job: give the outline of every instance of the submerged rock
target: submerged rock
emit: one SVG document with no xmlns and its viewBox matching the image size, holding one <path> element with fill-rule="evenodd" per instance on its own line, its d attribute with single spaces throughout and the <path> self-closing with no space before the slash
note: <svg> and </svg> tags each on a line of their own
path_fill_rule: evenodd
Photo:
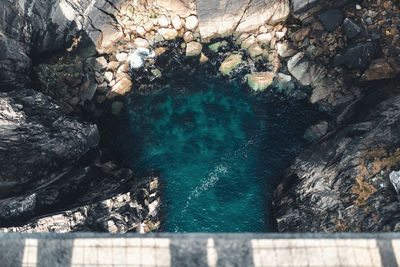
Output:
<svg viewBox="0 0 400 267">
<path fill-rule="evenodd" d="M 246 76 L 249 87 L 255 91 L 261 91 L 269 87 L 273 82 L 274 77 L 274 73 L 272 72 L 258 72 L 260 73 L 255 73 L 247 74 Z"/>
<path fill-rule="evenodd" d="M 330 31 L 334 31 L 342 22 L 343 20 L 343 15 L 340 9 L 330 9 L 320 14 L 319 17 L 320 20 L 324 26 L 326 30 Z"/>
<path fill-rule="evenodd" d="M 242 55 L 240 54 L 233 54 L 226 58 L 221 64 L 219 71 L 226 75 L 230 75 L 232 71 L 238 67 L 242 62 Z"/>
<path fill-rule="evenodd" d="M 361 27 L 355 23 L 352 19 L 346 18 L 343 23 L 344 31 L 347 37 L 351 39 L 352 39 L 358 36 L 361 32 Z"/>
<path fill-rule="evenodd" d="M 366 81 L 379 80 L 392 78 L 396 77 L 396 72 L 388 62 L 383 58 L 382 58 L 372 61 L 369 67 L 364 73 L 361 78 L 361 80 Z"/>
</svg>

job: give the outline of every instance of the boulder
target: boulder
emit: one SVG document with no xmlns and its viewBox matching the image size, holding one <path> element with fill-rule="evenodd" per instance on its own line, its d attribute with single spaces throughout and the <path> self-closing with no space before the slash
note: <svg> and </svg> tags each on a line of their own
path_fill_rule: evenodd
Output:
<svg viewBox="0 0 400 267">
<path fill-rule="evenodd" d="M 343 65 L 350 69 L 363 68 L 367 68 L 372 60 L 379 57 L 380 51 L 379 45 L 373 42 L 366 42 L 362 43 L 358 43 L 350 46 L 346 48 L 342 51 L 335 55 L 332 62 L 332 66 L 335 67 Z"/>
<path fill-rule="evenodd" d="M 240 54 L 233 54 L 229 56 L 222 62 L 220 67 L 219 70 L 221 72 L 225 75 L 230 75 L 232 71 L 238 67 L 242 62 L 242 55 Z"/>
<path fill-rule="evenodd" d="M 138 48 L 149 48 L 150 46 L 149 42 L 145 39 L 141 38 L 136 38 L 134 42 L 135 47 Z"/>
<path fill-rule="evenodd" d="M 51 98 L 33 90 L 24 90 L 8 93 L 0 93 L 0 134 L 0 156 L 1 160 L 0 177 L 0 197 L 19 193 L 24 190 L 35 187 L 50 181 L 54 172 L 59 171 L 64 167 L 69 166 L 78 161 L 91 148 L 97 146 L 99 139 L 99 135 L 96 125 L 83 122 L 78 122 L 66 116 L 65 109 L 55 103 Z"/>
<path fill-rule="evenodd" d="M 247 74 L 246 77 L 247 81 L 250 88 L 255 91 L 260 91 L 264 90 L 273 84 L 274 74 L 273 72 L 257 72 L 259 73 L 255 73 Z"/>
<path fill-rule="evenodd" d="M 369 81 L 387 79 L 396 77 L 396 72 L 392 67 L 386 60 L 385 58 L 380 58 L 371 62 L 370 66 L 368 68 L 361 77 L 362 82 L 363 81 Z"/>
<path fill-rule="evenodd" d="M 201 1 L 197 1 L 197 10 L 199 21 L 199 27 L 202 40 L 207 41 L 215 37 L 221 37 L 226 36 L 235 31 L 247 32 L 258 29 L 259 26 L 266 24 L 273 24 L 285 20 L 289 14 L 290 11 L 289 0 L 254 0 L 250 1 L 244 0 L 239 0 L 231 2 L 224 0 L 203 0 Z"/>
<path fill-rule="evenodd" d="M 186 47 L 186 56 L 195 56 L 200 55 L 201 51 L 202 51 L 202 47 L 201 43 L 197 42 L 189 42 Z"/>
<path fill-rule="evenodd" d="M 255 44 L 250 47 L 249 46 L 248 52 L 251 58 L 254 58 L 263 54 L 264 51 L 259 44 Z"/>
<path fill-rule="evenodd" d="M 307 11 L 307 10 L 321 2 L 323 1 L 321 0 L 293 0 L 291 1 L 292 5 L 292 8 L 294 13 L 299 13 Z"/>
<path fill-rule="evenodd" d="M 173 27 L 177 30 L 180 30 L 183 26 L 183 25 L 181 21 L 181 17 L 180 19 L 179 15 L 174 15 L 172 18 L 172 23 Z"/>
<path fill-rule="evenodd" d="M 311 142 L 314 142 L 318 140 L 322 137 L 327 134 L 328 130 L 328 122 L 324 121 L 322 121 L 312 126 L 305 131 L 304 136 L 305 139 Z"/>
<path fill-rule="evenodd" d="M 112 88 L 108 95 L 106 96 L 109 98 L 111 98 L 117 95 L 124 95 L 132 90 L 132 82 L 128 77 L 124 77 L 118 81 Z"/>
<path fill-rule="evenodd" d="M 353 19 L 346 18 L 343 23 L 343 28 L 346 35 L 349 39 L 352 39 L 358 36 L 361 32 L 361 27 L 352 20 Z"/>
<path fill-rule="evenodd" d="M 400 167 L 399 127 L 400 115 L 400 94 L 392 96 L 379 103 L 382 93 L 379 91 L 365 99 L 355 106 L 353 110 L 360 110 L 347 126 L 337 129 L 335 134 L 328 136 L 319 142 L 313 145 L 298 156 L 277 188 L 275 195 L 273 213 L 276 220 L 278 232 L 372 232 L 393 231 L 400 222 L 400 203 L 396 192 L 390 180 L 390 173 Z M 371 107 L 368 111 L 364 107 Z"/>
<path fill-rule="evenodd" d="M 158 28 L 158 33 L 162 35 L 162 37 L 166 40 L 174 40 L 178 35 L 178 31 L 175 29 L 164 28 L 160 28 L 159 30 Z"/>
<path fill-rule="evenodd" d="M 322 23 L 324 27 L 327 31 L 334 31 L 337 27 L 341 25 L 343 21 L 343 15 L 340 9 L 331 9 L 321 13 L 319 16 L 319 18 Z"/>
<path fill-rule="evenodd" d="M 287 65 L 289 71 L 300 83 L 301 84 L 305 86 L 311 85 L 312 79 L 311 74 L 310 76 L 310 71 L 312 64 L 308 57 L 307 58 L 303 52 L 300 52 L 288 60 Z"/>
<path fill-rule="evenodd" d="M 188 30 L 193 30 L 197 27 L 198 23 L 198 20 L 196 16 L 190 16 L 186 18 L 185 27 Z"/>
</svg>

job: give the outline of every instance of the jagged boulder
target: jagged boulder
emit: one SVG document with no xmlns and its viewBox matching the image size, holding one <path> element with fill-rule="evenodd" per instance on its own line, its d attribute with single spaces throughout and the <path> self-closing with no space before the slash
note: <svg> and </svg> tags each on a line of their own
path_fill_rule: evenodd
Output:
<svg viewBox="0 0 400 267">
<path fill-rule="evenodd" d="M 99 134 L 96 125 L 77 121 L 66 116 L 63 108 L 44 95 L 33 90 L 23 90 L 0 94 L 0 196 L 14 195 L 48 182 L 52 174 L 68 164 L 70 166 L 99 142 Z"/>
<path fill-rule="evenodd" d="M 277 189 L 274 204 L 274 215 L 276 219 L 278 230 L 284 232 L 316 232 L 363 231 L 367 232 L 386 231 L 398 231 L 400 227 L 400 203 L 397 197 L 396 191 L 391 182 L 389 176 L 392 170 L 399 170 L 400 164 L 400 144 L 399 140 L 400 118 L 400 95 L 396 95 L 381 103 L 377 102 L 378 96 L 372 97 L 360 102 L 353 110 L 358 111 L 357 117 L 351 124 L 325 137 L 319 142 L 308 149 L 296 158 L 287 175 Z M 365 113 L 365 106 L 374 107 Z"/>
</svg>

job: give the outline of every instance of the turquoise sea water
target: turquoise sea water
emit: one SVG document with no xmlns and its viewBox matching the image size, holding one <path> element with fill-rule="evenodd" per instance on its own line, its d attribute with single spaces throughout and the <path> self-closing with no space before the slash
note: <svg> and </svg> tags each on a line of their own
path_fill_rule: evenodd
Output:
<svg viewBox="0 0 400 267">
<path fill-rule="evenodd" d="M 319 113 L 308 104 L 287 99 L 268 93 L 254 95 L 237 83 L 211 77 L 200 72 L 190 73 L 176 73 L 168 86 L 150 94 L 134 94 L 130 97 L 127 109 L 129 121 L 124 133 L 124 147 L 125 155 L 136 174 L 144 176 L 149 169 L 156 169 L 165 182 L 163 201 L 166 217 L 165 232 L 252 232 L 273 231 L 269 211 L 273 191 L 280 177 L 295 155 L 305 148 L 306 143 L 301 139 L 305 129 L 317 120 Z"/>
</svg>

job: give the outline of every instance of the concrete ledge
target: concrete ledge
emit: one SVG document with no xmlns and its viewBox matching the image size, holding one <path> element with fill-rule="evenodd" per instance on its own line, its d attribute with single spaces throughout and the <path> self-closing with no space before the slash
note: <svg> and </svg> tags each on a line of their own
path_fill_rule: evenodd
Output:
<svg viewBox="0 0 400 267">
<path fill-rule="evenodd" d="M 230 266 L 396 266 L 400 263 L 400 234 L 248 234 L 154 234 L 142 235 L 134 234 L 116 235 L 89 233 L 51 234 L 36 234 L 2 233 L 0 237 L 0 266 L 9 267 L 66 266 L 70 267 L 103 266 Z"/>
</svg>

